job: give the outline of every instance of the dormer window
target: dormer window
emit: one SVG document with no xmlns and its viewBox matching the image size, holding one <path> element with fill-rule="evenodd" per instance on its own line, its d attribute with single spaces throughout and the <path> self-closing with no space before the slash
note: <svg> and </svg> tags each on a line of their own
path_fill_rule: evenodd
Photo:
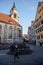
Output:
<svg viewBox="0 0 43 65">
<path fill-rule="evenodd" d="M 14 15 L 14 18 L 16 18 L 16 12 Z"/>
</svg>

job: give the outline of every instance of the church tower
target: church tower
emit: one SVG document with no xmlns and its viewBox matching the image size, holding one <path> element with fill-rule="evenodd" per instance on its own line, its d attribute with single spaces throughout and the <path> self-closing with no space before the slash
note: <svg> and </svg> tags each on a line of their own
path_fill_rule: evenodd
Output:
<svg viewBox="0 0 43 65">
<path fill-rule="evenodd" d="M 11 18 L 18 22 L 19 21 L 18 12 L 15 5 L 15 1 L 13 5 L 13 6 L 10 11 L 10 14 Z"/>
</svg>

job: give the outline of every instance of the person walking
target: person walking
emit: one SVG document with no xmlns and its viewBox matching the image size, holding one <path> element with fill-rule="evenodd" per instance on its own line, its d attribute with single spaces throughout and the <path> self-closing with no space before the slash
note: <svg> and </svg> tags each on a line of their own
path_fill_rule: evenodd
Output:
<svg viewBox="0 0 43 65">
<path fill-rule="evenodd" d="M 14 57 L 15 60 L 16 56 L 19 60 L 20 57 L 18 55 L 19 52 L 18 47 L 19 46 L 15 45 Z"/>
</svg>

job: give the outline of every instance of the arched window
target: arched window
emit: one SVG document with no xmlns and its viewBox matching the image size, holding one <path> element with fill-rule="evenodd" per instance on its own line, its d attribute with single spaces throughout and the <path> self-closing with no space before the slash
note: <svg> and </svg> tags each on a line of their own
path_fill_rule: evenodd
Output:
<svg viewBox="0 0 43 65">
<path fill-rule="evenodd" d="M 14 13 L 14 18 L 16 18 L 16 13 Z"/>
<path fill-rule="evenodd" d="M 19 37 L 21 37 L 21 30 L 19 30 Z"/>
<path fill-rule="evenodd" d="M 7 37 L 7 24 L 5 24 L 4 29 L 4 41 Z"/>
<path fill-rule="evenodd" d="M 9 29 L 9 38 L 12 38 L 12 26 L 10 26 Z"/>
<path fill-rule="evenodd" d="M 0 25 L 0 35 L 2 31 L 2 25 Z"/>
</svg>

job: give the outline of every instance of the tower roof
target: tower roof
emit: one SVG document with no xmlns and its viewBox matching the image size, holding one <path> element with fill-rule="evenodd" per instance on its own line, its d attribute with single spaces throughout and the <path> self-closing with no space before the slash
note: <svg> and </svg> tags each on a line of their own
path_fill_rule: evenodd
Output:
<svg viewBox="0 0 43 65">
<path fill-rule="evenodd" d="M 7 23 L 18 26 L 20 24 L 18 23 L 14 20 L 8 15 L 0 12 L 0 14 L 1 18 L 0 16 L 0 22 Z"/>
<path fill-rule="evenodd" d="M 15 2 L 14 2 L 12 7 L 10 11 L 10 12 L 15 8 L 17 11 L 15 4 Z"/>
<path fill-rule="evenodd" d="M 13 6 L 11 9 L 12 11 L 14 7 L 15 8 L 16 8 L 15 3 L 14 1 Z"/>
<path fill-rule="evenodd" d="M 13 4 L 13 7 L 17 7 L 15 5 L 15 1 Z"/>
</svg>

